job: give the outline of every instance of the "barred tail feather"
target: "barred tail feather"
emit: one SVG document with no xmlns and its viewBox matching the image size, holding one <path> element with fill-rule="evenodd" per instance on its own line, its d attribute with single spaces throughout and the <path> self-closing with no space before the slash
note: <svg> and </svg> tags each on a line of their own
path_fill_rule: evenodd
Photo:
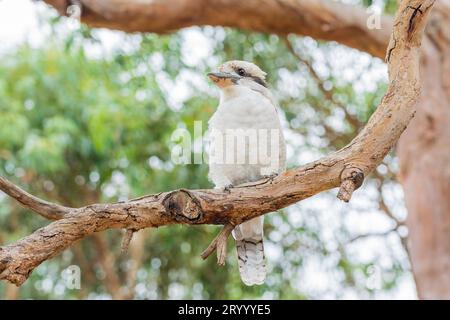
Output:
<svg viewBox="0 0 450 320">
<path fill-rule="evenodd" d="M 262 226 L 263 219 L 262 217 L 258 217 L 242 224 L 236 227 L 233 231 L 233 235 L 236 240 L 238 262 L 241 278 L 245 285 L 251 286 L 254 285 L 259 285 L 263 284 L 266 277 L 266 268 L 263 241 L 263 224 Z"/>
</svg>

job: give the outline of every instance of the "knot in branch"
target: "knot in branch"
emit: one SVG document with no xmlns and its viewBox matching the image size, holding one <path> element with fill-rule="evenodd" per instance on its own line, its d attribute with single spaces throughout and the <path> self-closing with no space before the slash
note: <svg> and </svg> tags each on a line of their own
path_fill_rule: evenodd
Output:
<svg viewBox="0 0 450 320">
<path fill-rule="evenodd" d="M 364 180 L 364 174 L 362 170 L 358 168 L 354 167 L 350 167 L 343 170 L 341 174 L 341 183 L 337 198 L 348 203 L 351 198 L 353 192 L 361 186 Z"/>
<path fill-rule="evenodd" d="M 203 212 L 199 201 L 193 196 L 192 196 L 190 190 L 181 189 L 171 192 L 164 198 L 163 203 L 167 213 L 177 221 L 180 222 L 191 222 L 200 220 L 203 216 Z"/>
</svg>

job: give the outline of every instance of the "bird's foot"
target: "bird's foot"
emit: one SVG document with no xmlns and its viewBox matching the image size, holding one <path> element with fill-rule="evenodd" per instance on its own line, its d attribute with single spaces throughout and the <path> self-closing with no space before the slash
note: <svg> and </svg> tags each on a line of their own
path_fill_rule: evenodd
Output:
<svg viewBox="0 0 450 320">
<path fill-rule="evenodd" d="M 266 179 L 268 180 L 265 182 L 271 182 L 277 177 L 278 177 L 279 174 L 277 173 L 273 173 L 269 175 L 264 175 L 263 178 Z"/>
<path fill-rule="evenodd" d="M 233 184 L 228 184 L 230 185 L 226 185 L 223 189 L 224 192 L 231 193 L 231 189 L 235 187 L 234 186 Z"/>
</svg>

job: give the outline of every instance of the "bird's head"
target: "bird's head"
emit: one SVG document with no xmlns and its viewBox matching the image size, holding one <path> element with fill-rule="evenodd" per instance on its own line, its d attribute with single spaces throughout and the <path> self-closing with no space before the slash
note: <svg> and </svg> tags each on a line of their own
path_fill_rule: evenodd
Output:
<svg viewBox="0 0 450 320">
<path fill-rule="evenodd" d="M 244 61 L 235 60 L 226 62 L 220 66 L 216 72 L 211 72 L 207 74 L 210 79 L 220 88 L 222 89 L 233 85 L 237 85 L 242 80 L 255 82 L 259 85 L 266 87 L 267 86 L 265 80 L 266 73 L 262 71 L 259 67 L 254 64 L 250 62 Z"/>
</svg>

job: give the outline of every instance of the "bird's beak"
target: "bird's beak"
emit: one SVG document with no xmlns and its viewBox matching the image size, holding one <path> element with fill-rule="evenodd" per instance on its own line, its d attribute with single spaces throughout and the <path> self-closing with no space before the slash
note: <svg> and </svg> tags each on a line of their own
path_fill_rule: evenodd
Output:
<svg viewBox="0 0 450 320">
<path fill-rule="evenodd" d="M 223 79 L 228 78 L 232 76 L 232 74 L 223 72 L 211 72 L 207 74 L 208 77 L 213 80 L 216 79 Z"/>
<path fill-rule="evenodd" d="M 207 74 L 207 75 L 210 79 L 220 87 L 225 87 L 236 83 L 240 78 L 239 76 L 230 73 L 222 72 L 211 72 Z"/>
</svg>

